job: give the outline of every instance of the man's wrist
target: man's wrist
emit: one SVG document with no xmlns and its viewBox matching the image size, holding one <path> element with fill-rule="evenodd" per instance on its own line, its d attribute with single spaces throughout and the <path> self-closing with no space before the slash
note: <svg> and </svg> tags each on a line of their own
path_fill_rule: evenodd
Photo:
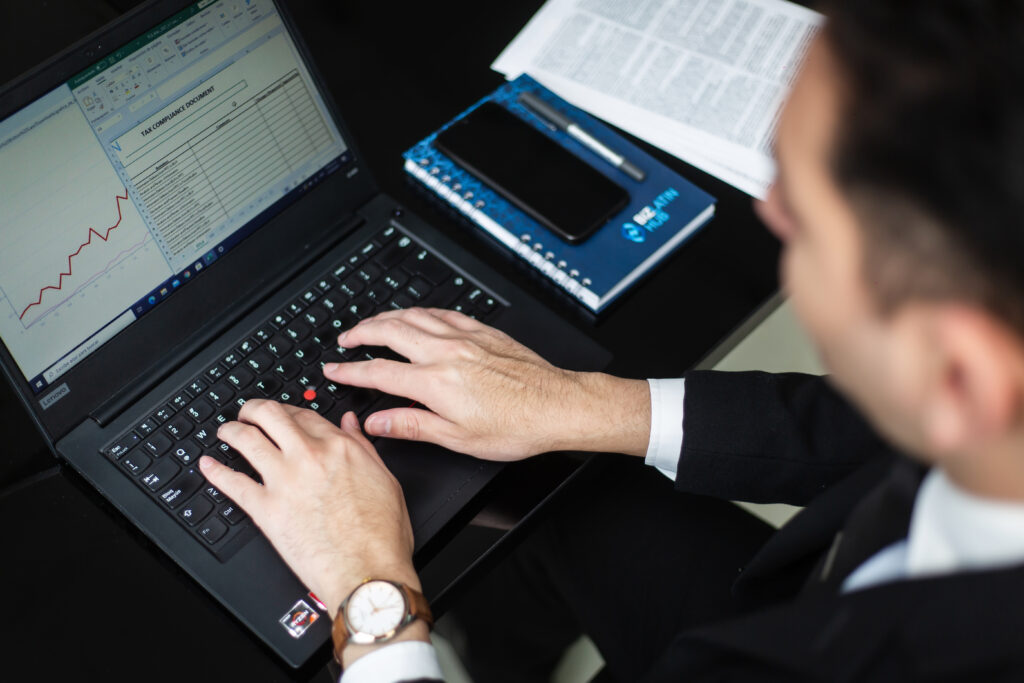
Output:
<svg viewBox="0 0 1024 683">
<path fill-rule="evenodd" d="M 575 395 L 565 407 L 575 408 L 569 414 L 561 413 L 556 429 L 562 429 L 555 440 L 557 447 L 550 450 L 563 450 L 620 453 L 643 457 L 647 449 L 650 433 L 651 416 L 649 384 L 644 380 L 625 379 L 603 373 L 573 373 Z"/>
<path fill-rule="evenodd" d="M 385 579 L 404 584 L 418 591 L 422 590 L 421 585 L 411 560 L 386 563 L 363 564 L 359 570 L 351 569 L 336 577 L 324 591 L 324 595 L 317 594 L 327 609 L 327 613 L 332 619 L 337 617 L 342 602 L 362 583 L 368 579 Z"/>
</svg>

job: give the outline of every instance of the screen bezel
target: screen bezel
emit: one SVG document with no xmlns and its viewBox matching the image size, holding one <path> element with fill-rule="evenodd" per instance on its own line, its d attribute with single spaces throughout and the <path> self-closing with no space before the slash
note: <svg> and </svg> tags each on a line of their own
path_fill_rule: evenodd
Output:
<svg viewBox="0 0 1024 683">
<path fill-rule="evenodd" d="M 378 192 L 349 132 L 286 7 L 278 0 L 273 2 L 347 146 L 352 160 L 283 210 L 229 252 L 148 315 L 142 316 L 36 396 L 5 346 L 0 341 L 0 365 L 51 444 L 116 395 L 140 394 L 174 370 L 184 359 L 169 365 L 167 359 L 175 357 L 175 349 L 194 347 L 217 335 L 259 301 L 263 292 L 290 275 L 329 239 L 339 239 L 336 229 Z M 0 94 L 0 119 L 7 116 L 63 84 L 67 80 L 176 13 L 193 4 L 195 0 L 154 0 L 143 4 L 1 89 Z M 68 389 L 65 396 L 44 410 L 39 403 L 66 383 Z M 236 302 L 244 300 L 252 304 L 241 309 Z"/>
</svg>

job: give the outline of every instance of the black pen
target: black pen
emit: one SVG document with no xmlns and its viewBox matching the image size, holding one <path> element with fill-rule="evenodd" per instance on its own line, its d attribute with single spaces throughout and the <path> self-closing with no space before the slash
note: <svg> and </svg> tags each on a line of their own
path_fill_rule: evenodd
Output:
<svg viewBox="0 0 1024 683">
<path fill-rule="evenodd" d="M 630 177 L 638 182 L 643 182 L 646 177 L 646 173 L 621 155 L 612 150 L 589 134 L 573 121 L 531 92 L 522 92 L 517 100 L 532 113 L 542 120 L 564 131 Z"/>
</svg>

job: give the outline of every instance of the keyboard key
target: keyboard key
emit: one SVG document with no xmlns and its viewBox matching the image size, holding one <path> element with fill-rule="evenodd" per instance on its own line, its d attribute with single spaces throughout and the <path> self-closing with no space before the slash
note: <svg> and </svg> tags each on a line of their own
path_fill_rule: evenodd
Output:
<svg viewBox="0 0 1024 683">
<path fill-rule="evenodd" d="M 288 387 L 276 394 L 273 398 L 279 402 L 291 405 L 299 405 L 302 401 L 301 392 L 293 388 Z"/>
<path fill-rule="evenodd" d="M 291 357 L 303 365 L 309 365 L 318 359 L 320 350 L 314 343 L 308 343 L 301 347 L 294 352 Z"/>
<path fill-rule="evenodd" d="M 306 305 L 310 305 L 314 303 L 320 297 L 320 293 L 317 289 L 313 288 L 308 290 L 304 292 L 302 296 L 302 300 Z"/>
<path fill-rule="evenodd" d="M 391 290 L 386 285 L 378 284 L 371 288 L 366 295 L 369 300 L 373 301 L 376 305 L 381 306 L 387 302 L 391 295 Z"/>
<path fill-rule="evenodd" d="M 201 456 L 201 451 L 199 447 L 195 442 L 187 441 L 183 441 L 173 448 L 172 455 L 185 465 L 190 465 Z"/>
<path fill-rule="evenodd" d="M 348 307 L 348 312 L 360 320 L 371 315 L 375 312 L 375 308 L 372 302 L 365 298 L 361 298 L 352 302 Z"/>
<path fill-rule="evenodd" d="M 311 337 L 312 342 L 322 349 L 326 349 L 335 345 L 339 332 L 330 327 L 326 327 L 316 331 Z"/>
<path fill-rule="evenodd" d="M 386 274 L 383 281 L 387 286 L 396 291 L 400 290 L 409 282 L 409 275 L 401 270 L 393 270 Z"/>
<path fill-rule="evenodd" d="M 314 286 L 319 290 L 321 294 L 327 293 L 331 289 L 333 288 L 333 282 L 326 278 L 321 278 Z"/>
<path fill-rule="evenodd" d="M 288 305 L 288 312 L 293 316 L 300 314 L 305 308 L 305 304 L 300 300 L 296 300 Z"/>
<path fill-rule="evenodd" d="M 171 509 L 175 509 L 179 507 L 203 485 L 205 478 L 194 469 L 190 468 L 181 474 L 167 487 L 160 493 L 160 500 Z"/>
<path fill-rule="evenodd" d="M 122 467 L 132 475 L 137 475 L 150 466 L 152 460 L 139 449 L 137 449 L 124 456 L 120 463 Z"/>
<path fill-rule="evenodd" d="M 302 374 L 297 378 L 295 383 L 304 388 L 305 389 L 312 387 L 316 387 L 322 377 L 317 377 L 310 374 Z M 305 396 L 305 391 L 303 395 Z"/>
<path fill-rule="evenodd" d="M 234 503 L 232 502 L 224 506 L 219 512 L 220 517 L 225 520 L 231 525 L 235 525 L 245 520 L 247 515 Z"/>
<path fill-rule="evenodd" d="M 204 422 L 214 414 L 215 410 L 209 401 L 204 398 L 198 398 L 189 405 L 186 412 L 192 419 L 199 423 Z"/>
<path fill-rule="evenodd" d="M 344 297 L 336 295 L 331 295 L 321 300 L 320 305 L 324 308 L 327 313 L 326 320 L 344 310 L 344 305 L 348 302 L 348 297 Z"/>
<path fill-rule="evenodd" d="M 319 304 L 308 309 L 302 314 L 301 319 L 312 328 L 320 327 L 329 317 L 328 310 Z"/>
<path fill-rule="evenodd" d="M 293 345 L 289 339 L 279 333 L 273 337 L 266 345 L 265 348 L 277 358 L 283 357 L 285 355 L 292 349 Z"/>
<path fill-rule="evenodd" d="M 405 294 L 397 294 L 391 301 L 389 305 L 391 309 L 400 310 L 416 306 L 416 302 L 411 298 Z"/>
<path fill-rule="evenodd" d="M 401 239 L 387 246 L 377 255 L 376 260 L 384 269 L 389 270 L 393 268 L 400 263 L 407 257 L 411 250 L 412 242 L 406 235 Z"/>
<path fill-rule="evenodd" d="M 235 367 L 242 359 L 242 354 L 235 351 L 227 353 L 221 360 L 221 363 L 228 369 Z"/>
<path fill-rule="evenodd" d="M 118 460 L 127 453 L 139 443 L 140 437 L 133 432 L 123 436 L 102 450 L 107 456 L 114 460 Z"/>
<path fill-rule="evenodd" d="M 217 434 L 216 436 L 217 427 L 211 424 L 212 425 L 205 425 L 196 432 L 193 436 L 197 443 L 204 447 L 209 448 L 213 447 L 217 441 Z"/>
<path fill-rule="evenodd" d="M 342 263 L 337 266 L 331 271 L 331 275 L 338 281 L 342 281 L 350 275 L 353 269 L 346 263 Z"/>
<path fill-rule="evenodd" d="M 187 393 L 183 392 L 177 394 L 171 399 L 170 404 L 177 410 L 181 410 L 187 406 L 191 398 Z"/>
<path fill-rule="evenodd" d="M 315 411 L 321 415 L 325 415 L 334 407 L 334 401 L 327 396 L 317 396 L 316 398 L 306 403 L 306 406 Z"/>
<path fill-rule="evenodd" d="M 376 241 L 383 245 L 389 242 L 399 234 L 399 230 L 393 225 L 390 225 L 384 229 L 375 237 Z"/>
<path fill-rule="evenodd" d="M 228 461 L 237 459 L 240 455 L 237 451 L 227 444 L 222 442 L 217 445 L 217 452 L 222 456 L 224 460 Z"/>
<path fill-rule="evenodd" d="M 222 406 L 228 403 L 234 395 L 234 391 L 224 382 L 220 382 L 212 387 L 206 392 L 205 396 L 211 400 L 216 406 Z"/>
<path fill-rule="evenodd" d="M 146 487 L 154 492 L 164 485 L 177 475 L 180 470 L 177 464 L 168 459 L 163 459 L 158 461 L 143 473 L 141 480 Z"/>
<path fill-rule="evenodd" d="M 204 489 L 204 493 L 211 498 L 214 502 L 219 503 L 223 502 L 227 499 L 225 495 L 212 485 L 206 485 Z"/>
<path fill-rule="evenodd" d="M 271 338 L 272 334 L 267 328 L 261 327 L 256 330 L 253 334 L 255 340 L 260 343 L 265 342 Z"/>
<path fill-rule="evenodd" d="M 238 345 L 237 352 L 243 356 L 246 356 L 255 351 L 259 344 L 255 339 L 246 339 Z"/>
<path fill-rule="evenodd" d="M 371 406 L 376 400 L 380 394 L 378 392 L 364 388 L 358 387 L 353 389 L 352 393 L 346 398 L 345 402 L 344 409 L 353 411 L 359 414 Z"/>
<path fill-rule="evenodd" d="M 365 283 L 356 275 L 352 275 L 340 285 L 339 290 L 351 298 L 357 296 L 365 289 Z"/>
<path fill-rule="evenodd" d="M 367 284 L 371 284 L 381 277 L 383 271 L 380 267 L 373 263 L 365 263 L 357 270 L 356 275 Z"/>
<path fill-rule="evenodd" d="M 202 394 L 209 385 L 201 378 L 197 378 L 192 382 L 190 383 L 186 390 L 193 398 Z"/>
<path fill-rule="evenodd" d="M 277 329 L 280 329 L 287 325 L 287 324 L 290 319 L 290 317 L 287 313 L 283 312 L 276 315 L 271 319 L 270 324 Z"/>
<path fill-rule="evenodd" d="M 143 449 L 150 455 L 154 457 L 159 457 L 168 451 L 173 444 L 172 440 L 166 435 L 162 433 L 155 433 L 146 439 L 143 443 Z"/>
<path fill-rule="evenodd" d="M 298 375 L 301 370 L 301 366 L 299 363 L 289 359 L 284 359 L 274 366 L 273 371 L 276 377 L 285 381 L 287 381 Z"/>
<path fill-rule="evenodd" d="M 164 426 L 165 431 L 171 436 L 176 439 L 183 439 L 192 432 L 194 425 L 191 419 L 185 415 L 179 415 L 174 418 Z"/>
<path fill-rule="evenodd" d="M 267 353 L 263 351 L 255 351 L 250 357 L 246 359 L 246 363 L 250 369 L 254 371 L 257 374 L 261 374 L 269 369 L 273 362 L 273 358 Z"/>
<path fill-rule="evenodd" d="M 188 526 L 194 526 L 204 519 L 212 510 L 214 505 L 208 498 L 198 495 L 191 499 L 185 507 L 181 511 L 179 515 L 185 522 Z"/>
<path fill-rule="evenodd" d="M 226 379 L 236 390 L 241 390 L 248 386 L 254 378 L 253 374 L 243 367 L 238 367 L 228 373 Z"/>
<path fill-rule="evenodd" d="M 215 518 L 210 518 L 203 523 L 200 527 L 198 533 L 201 537 L 209 543 L 213 544 L 220 540 L 227 532 L 227 526 L 222 522 Z"/>
<path fill-rule="evenodd" d="M 147 436 L 157 429 L 158 425 L 156 421 L 151 419 L 146 419 L 135 426 L 135 432 L 143 437 Z"/>
<path fill-rule="evenodd" d="M 296 342 L 302 341 L 308 337 L 312 330 L 311 330 L 310 326 L 300 321 L 296 320 L 291 322 L 283 331 L 286 336 L 293 341 Z"/>
<path fill-rule="evenodd" d="M 219 363 L 206 370 L 204 374 L 206 379 L 211 382 L 214 382 L 223 376 L 225 369 Z"/>
<path fill-rule="evenodd" d="M 258 380 L 254 386 L 264 397 L 270 396 L 279 390 L 282 385 L 280 381 L 272 377 L 268 377 Z"/>
<path fill-rule="evenodd" d="M 432 287 L 425 279 L 418 277 L 414 277 L 410 283 L 405 289 L 405 291 L 409 296 L 418 301 L 423 299 L 432 291 Z"/>
<path fill-rule="evenodd" d="M 411 272 L 416 272 L 434 285 L 439 285 L 446 281 L 452 274 L 452 270 L 439 259 L 423 248 L 410 255 L 401 265 Z"/>
</svg>

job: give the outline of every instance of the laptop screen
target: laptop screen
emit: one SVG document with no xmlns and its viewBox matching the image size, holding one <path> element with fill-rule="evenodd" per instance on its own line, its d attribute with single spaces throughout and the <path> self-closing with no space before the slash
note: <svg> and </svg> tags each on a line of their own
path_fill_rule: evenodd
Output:
<svg viewBox="0 0 1024 683">
<path fill-rule="evenodd" d="M 124 329 L 214 266 L 220 257 L 274 215 L 350 160 L 346 146 L 271 0 L 204 0 L 167 19 L 0 123 L 0 336 L 36 394 Z"/>
</svg>

